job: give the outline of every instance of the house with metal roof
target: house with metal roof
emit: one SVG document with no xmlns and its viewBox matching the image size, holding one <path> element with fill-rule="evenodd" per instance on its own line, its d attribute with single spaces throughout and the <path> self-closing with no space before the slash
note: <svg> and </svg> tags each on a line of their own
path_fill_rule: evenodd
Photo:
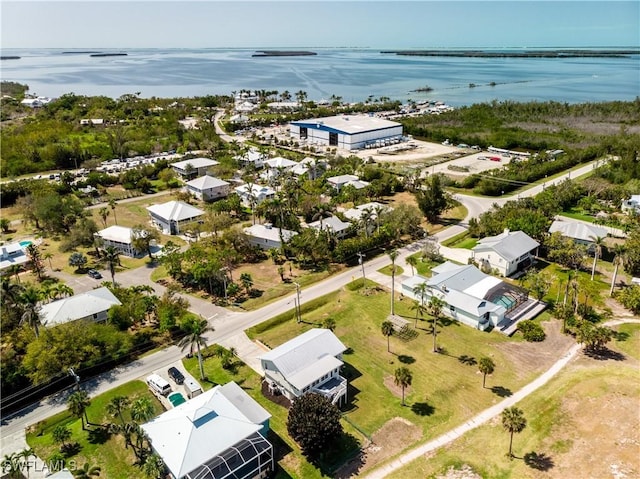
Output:
<svg viewBox="0 0 640 479">
<path fill-rule="evenodd" d="M 150 215 L 152 224 L 157 227 L 165 234 L 173 235 L 178 234 L 190 224 L 199 221 L 205 212 L 182 201 L 171 201 L 163 204 L 156 204 L 146 207 Z"/>
<path fill-rule="evenodd" d="M 327 145 L 347 150 L 360 149 L 370 145 L 390 140 L 401 139 L 404 130 L 400 123 L 368 115 L 337 115 L 335 116 L 302 120 L 290 122 L 290 136 L 301 143 Z"/>
<path fill-rule="evenodd" d="M 169 410 L 141 426 L 149 438 L 152 448 L 162 459 L 173 479 L 250 479 L 267 477 L 274 469 L 273 447 L 266 438 L 269 428 L 270 414 L 233 381 L 223 386 L 219 385 Z"/>
<path fill-rule="evenodd" d="M 402 294 L 425 304 L 434 296 L 445 302 L 442 313 L 466 325 L 482 330 L 486 330 L 508 321 L 515 311 L 522 311 L 521 306 L 529 301 L 528 293 L 503 281 L 496 277 L 485 274 L 473 265 L 458 265 L 448 261 L 432 269 L 433 276 L 429 279 L 417 274 L 402 282 Z M 416 291 L 416 286 L 426 284 L 424 295 Z"/>
<path fill-rule="evenodd" d="M 506 228 L 504 232 L 496 236 L 486 237 L 479 240 L 477 245 L 472 250 L 472 258 L 481 265 L 481 268 L 490 268 L 491 271 L 496 271 L 501 275 L 506 277 L 511 275 L 518 271 L 522 271 L 532 265 L 539 243 L 521 231 L 510 231 Z"/>
<path fill-rule="evenodd" d="M 114 247 L 119 253 L 132 257 L 136 257 L 141 253 L 133 245 L 134 234 L 132 228 L 125 227 L 117 225 L 112 225 L 95 233 L 95 236 L 99 237 L 102 241 L 102 248 Z"/>
<path fill-rule="evenodd" d="M 307 227 L 315 229 L 319 231 L 329 231 L 333 233 L 337 239 L 341 239 L 345 237 L 350 233 L 351 229 L 352 223 L 343 221 L 336 216 L 330 216 L 314 222 L 312 222 L 307 224 Z"/>
<path fill-rule="evenodd" d="M 623 212 L 627 212 L 629 214 L 640 214 L 640 195 L 631 195 L 629 199 L 622 200 L 621 208 Z"/>
<path fill-rule="evenodd" d="M 608 237 L 608 232 L 606 228 L 586 223 L 568 220 L 554 220 L 549 229 L 549 233 L 552 234 L 558 232 L 564 237 L 572 239 L 575 243 L 586 246 L 589 251 L 593 250 L 594 244 L 594 240 L 599 237 L 604 238 Z"/>
<path fill-rule="evenodd" d="M 307 393 L 312 392 L 322 394 L 335 404 L 347 399 L 347 380 L 340 375 L 340 369 L 343 364 L 342 355 L 347 349 L 341 341 L 328 329 L 315 328 L 304 333 L 261 356 L 260 359 L 266 383 L 271 391 L 281 393 L 291 401 Z"/>
<path fill-rule="evenodd" d="M 116 296 L 106 287 L 101 287 L 84 293 L 61 299 L 51 302 L 41 306 L 40 313 L 42 322 L 45 326 L 50 327 L 65 323 L 82 319 L 87 319 L 95 321 L 106 321 L 108 311 L 113 305 L 122 305 Z"/>
<path fill-rule="evenodd" d="M 293 236 L 297 235 L 297 232 L 273 227 L 269 222 L 265 224 L 256 224 L 243 229 L 244 233 L 247 234 L 250 244 L 257 246 L 264 250 L 273 249 L 278 249 L 282 247 L 284 243 L 290 241 Z"/>
<path fill-rule="evenodd" d="M 238 155 L 233 158 L 242 166 L 253 165 L 256 169 L 264 167 L 264 162 L 268 159 L 268 155 L 260 151 L 256 148 L 251 148 L 243 155 Z"/>
<path fill-rule="evenodd" d="M 31 242 L 24 241 L 20 242 L 15 242 L 5 243 L 0 246 L 0 271 L 4 270 L 15 265 L 22 265 L 28 262 L 29 259 L 26 253 L 26 248 Z"/>
<path fill-rule="evenodd" d="M 202 157 L 198 157 L 173 163 L 170 165 L 173 170 L 184 179 L 189 179 L 206 175 L 207 169 L 219 164 L 218 161 Z"/>
<path fill-rule="evenodd" d="M 237 187 L 233 190 L 238 194 L 242 203 L 245 207 L 252 208 L 266 200 L 274 198 L 276 194 L 275 190 L 268 186 L 248 183 Z"/>
<path fill-rule="evenodd" d="M 205 175 L 194 179 L 185 184 L 184 190 L 200 200 L 207 201 L 213 201 L 228 196 L 230 189 L 230 183 L 221 179 L 209 175 Z"/>
<path fill-rule="evenodd" d="M 346 186 L 351 186 L 358 190 L 364 188 L 371 183 L 361 180 L 360 180 L 358 176 L 346 174 L 333 177 L 327 178 L 327 182 L 338 192 Z"/>
</svg>

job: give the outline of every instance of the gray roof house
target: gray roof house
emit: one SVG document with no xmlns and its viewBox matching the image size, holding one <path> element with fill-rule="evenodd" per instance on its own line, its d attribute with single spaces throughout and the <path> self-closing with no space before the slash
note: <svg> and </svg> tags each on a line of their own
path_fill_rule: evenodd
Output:
<svg viewBox="0 0 640 479">
<path fill-rule="evenodd" d="M 522 271 L 531 265 L 535 254 L 535 250 L 539 247 L 539 243 L 520 230 L 512 232 L 505 228 L 504 232 L 496 236 L 486 237 L 479 240 L 477 245 L 472 250 L 472 257 L 481 265 L 498 271 L 500 275 L 507 277 L 518 271 Z"/>
<path fill-rule="evenodd" d="M 157 205 L 157 204 L 152 205 L 147 208 L 151 217 L 152 223 L 166 234 L 178 234 L 189 224 L 199 220 L 205 212 L 182 201 L 169 201 L 169 202 Z"/>
<path fill-rule="evenodd" d="M 162 459 L 174 479 L 250 479 L 266 477 L 274 470 L 273 446 L 266 439 L 271 415 L 248 395 L 243 389 L 233 381 L 223 386 L 219 385 L 170 410 L 141 426 L 149 438 L 152 448 Z"/>
<path fill-rule="evenodd" d="M 173 163 L 170 165 L 172 169 L 184 179 L 189 179 L 205 175 L 208 168 L 219 164 L 218 161 L 207 158 L 200 157 L 181 161 Z"/>
<path fill-rule="evenodd" d="M 495 326 L 499 326 L 508 320 L 510 313 L 516 311 L 518 307 L 529 301 L 527 293 L 514 286 L 504 282 L 496 277 L 485 274 L 473 265 L 458 265 L 448 261 L 432 269 L 433 276 L 429 278 L 416 275 L 402 282 L 402 291 L 404 295 L 426 304 L 433 295 L 446 302 L 442 312 L 450 317 L 476 329 L 485 330 Z M 423 298 L 416 292 L 415 287 L 426 283 L 426 289 Z"/>
<path fill-rule="evenodd" d="M 110 308 L 115 305 L 121 305 L 121 303 L 108 288 L 102 287 L 84 293 L 57 300 L 42 306 L 40 312 L 43 324 L 48 327 L 54 326 L 68 322 L 83 319 L 90 319 L 96 321 L 105 321 L 107 318 L 107 313 Z"/>
<path fill-rule="evenodd" d="M 230 188 L 230 183 L 221 179 L 209 175 L 205 175 L 194 179 L 185 184 L 185 190 L 197 198 L 204 201 L 211 201 L 229 196 Z"/>
<path fill-rule="evenodd" d="M 28 262 L 28 257 L 26 253 L 27 242 L 12 242 L 10 243 L 5 243 L 0 246 L 0 271 L 8 268 L 14 265 L 21 265 Z"/>
<path fill-rule="evenodd" d="M 358 176 L 346 174 L 333 177 L 327 178 L 327 182 L 338 192 L 345 186 L 352 186 L 356 189 L 360 189 L 364 188 L 369 185 L 369 182 L 364 181 L 360 180 Z"/>
<path fill-rule="evenodd" d="M 573 239 L 576 243 L 587 246 L 588 249 L 593 246 L 593 240 L 597 237 L 605 238 L 608 236 L 608 232 L 605 228 L 585 223 L 573 221 L 569 221 L 555 220 L 551 225 L 549 229 L 549 233 L 559 232 L 563 236 L 567 238 Z"/>
<path fill-rule="evenodd" d="M 347 391 L 347 380 L 339 375 L 342 364 L 342 355 L 347 348 L 330 330 L 316 328 L 308 331 L 274 349 L 260 357 L 261 364 L 268 387 L 273 391 L 279 391 L 290 400 L 294 400 L 306 393 L 313 392 L 321 394 L 329 398 L 334 404 L 346 399 Z"/>
<path fill-rule="evenodd" d="M 349 232 L 352 225 L 350 222 L 344 222 L 339 218 L 335 216 L 329 216 L 329 217 L 307 224 L 307 227 L 315 229 L 319 231 L 332 231 L 338 239 L 344 238 Z"/>
<path fill-rule="evenodd" d="M 278 249 L 283 246 L 283 242 L 287 242 L 297 234 L 297 232 L 278 228 L 274 228 L 271 224 L 268 223 L 264 224 L 255 224 L 250 227 L 244 228 L 244 232 L 248 237 L 251 244 L 265 250 L 272 249 Z"/>
</svg>

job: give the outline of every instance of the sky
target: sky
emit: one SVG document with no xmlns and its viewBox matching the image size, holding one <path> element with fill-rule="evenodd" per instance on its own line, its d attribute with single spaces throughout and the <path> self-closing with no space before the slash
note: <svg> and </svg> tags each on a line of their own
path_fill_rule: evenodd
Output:
<svg viewBox="0 0 640 479">
<path fill-rule="evenodd" d="M 201 48 L 354 47 L 388 49 L 410 48 L 467 47 L 595 47 L 640 45 L 640 2 L 603 0 L 537 1 L 336 1 L 196 1 L 56 1 L 0 0 L 0 45 L 1 49 L 20 48 Z"/>
</svg>

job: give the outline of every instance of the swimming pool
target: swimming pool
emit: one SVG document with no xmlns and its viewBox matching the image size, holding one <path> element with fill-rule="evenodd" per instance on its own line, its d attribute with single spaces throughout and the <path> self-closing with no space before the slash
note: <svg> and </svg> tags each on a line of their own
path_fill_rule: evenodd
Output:
<svg viewBox="0 0 640 479">
<path fill-rule="evenodd" d="M 24 241 L 20 241 L 19 243 L 22 248 L 25 248 L 32 244 L 32 241 L 28 240 L 22 240 Z"/>
<path fill-rule="evenodd" d="M 516 302 L 514 299 L 508 297 L 503 295 L 498 299 L 494 302 L 505 307 L 505 309 L 509 310 Z"/>
</svg>

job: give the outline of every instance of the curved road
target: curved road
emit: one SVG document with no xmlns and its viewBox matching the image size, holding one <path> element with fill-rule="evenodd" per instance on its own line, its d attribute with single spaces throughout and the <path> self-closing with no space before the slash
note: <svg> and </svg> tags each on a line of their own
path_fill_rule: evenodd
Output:
<svg viewBox="0 0 640 479">
<path fill-rule="evenodd" d="M 293 308 L 294 291 L 292 287 L 292 294 L 286 297 L 271 303 L 256 311 L 237 313 L 215 306 L 208 302 L 190 297 L 191 309 L 209 320 L 215 331 L 206 338 L 209 342 L 222 342 L 252 326 L 258 324 Z M 63 391 L 2 418 L 0 430 L 2 455 L 22 450 L 26 447 L 25 434 L 26 427 L 65 409 L 65 401 L 69 391 Z M 120 367 L 84 383 L 83 387 L 93 396 L 104 392 L 131 380 L 143 377 L 182 358 L 184 354 L 177 346 L 172 346 Z M 511 198 L 485 198 L 458 194 L 456 198 L 468 208 L 468 214 L 463 223 L 446 229 L 435 235 L 439 241 L 455 235 L 464 230 L 464 225 L 471 217 L 476 217 L 495 203 L 500 205 Z M 305 303 L 342 287 L 362 274 L 359 265 L 302 290 L 301 303 Z M 151 271 L 143 267 L 125 274 L 119 275 L 118 280 L 125 284 L 145 284 Z M 365 262 L 365 273 L 374 272 L 390 263 L 386 254 Z M 398 263 L 402 265 L 407 256 L 420 250 L 423 240 L 400 249 Z M 593 170 L 593 164 L 588 164 L 581 168 L 549 181 L 548 184 L 559 183 L 571 175 L 575 177 Z M 523 197 L 535 195 L 544 188 L 541 184 L 519 194 Z M 220 112 L 214 121 L 217 126 Z"/>
</svg>

